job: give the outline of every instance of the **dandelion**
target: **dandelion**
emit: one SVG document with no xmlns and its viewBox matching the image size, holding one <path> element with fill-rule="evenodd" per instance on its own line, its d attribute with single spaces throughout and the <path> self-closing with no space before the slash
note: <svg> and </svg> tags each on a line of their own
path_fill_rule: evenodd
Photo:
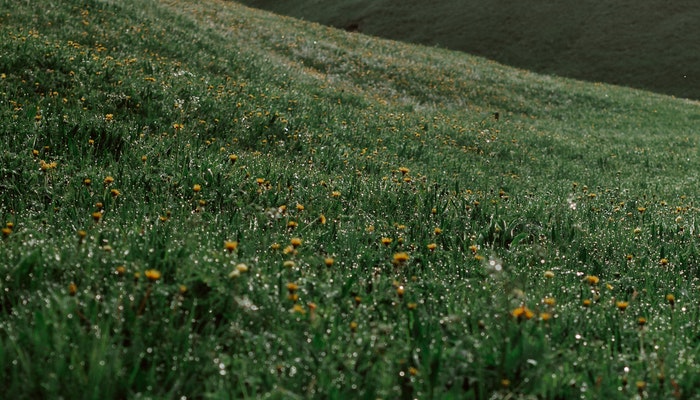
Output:
<svg viewBox="0 0 700 400">
<path fill-rule="evenodd" d="M 280 250 L 278 249 L 282 246 L 278 243 L 274 243 L 270 246 L 271 250 Z"/>
<path fill-rule="evenodd" d="M 393 240 L 391 238 L 383 237 L 380 240 L 381 243 L 385 246 L 389 246 L 392 242 Z"/>
<path fill-rule="evenodd" d="M 326 218 L 322 213 L 319 217 L 319 222 L 322 224 L 326 224 Z"/>
<path fill-rule="evenodd" d="M 235 279 L 239 277 L 241 273 L 238 269 L 235 269 L 230 272 L 229 271 L 228 277 L 232 279 Z"/>
<path fill-rule="evenodd" d="M 556 302 L 556 300 L 552 297 L 546 297 L 548 298 L 544 298 L 543 301 L 544 304 L 551 307 L 555 306 Z"/>
<path fill-rule="evenodd" d="M 587 276 L 586 276 L 585 280 L 589 285 L 594 286 L 598 284 L 600 279 L 597 276 L 593 275 L 589 275 Z"/>
<path fill-rule="evenodd" d="M 545 322 L 549 321 L 552 317 L 552 314 L 547 312 L 541 312 L 539 316 L 541 321 Z"/>
<path fill-rule="evenodd" d="M 78 229 L 77 234 L 79 241 L 80 242 L 82 243 L 87 235 L 87 232 L 84 230 L 79 230 Z"/>
<path fill-rule="evenodd" d="M 521 306 L 511 311 L 511 315 L 517 319 L 518 321 L 531 319 L 534 315 L 534 312 L 528 308 L 524 305 L 521 305 Z"/>
<path fill-rule="evenodd" d="M 141 160 L 144 164 L 147 160 L 149 158 L 145 155 L 144 154 L 141 158 Z"/>
<path fill-rule="evenodd" d="M 296 254 L 297 252 L 293 246 L 289 245 L 290 246 L 286 246 L 283 250 L 283 254 Z"/>
<path fill-rule="evenodd" d="M 326 258 L 325 257 L 324 264 L 328 267 L 330 267 L 334 265 L 334 259 L 330 257 Z"/>
<path fill-rule="evenodd" d="M 238 263 L 236 266 L 236 270 L 240 272 L 240 273 L 244 273 L 249 271 L 249 268 L 247 264 L 242 263 Z"/>
<path fill-rule="evenodd" d="M 288 269 L 291 268 L 295 267 L 295 262 L 291 260 L 287 260 L 283 262 L 283 267 L 288 268 Z"/>
<path fill-rule="evenodd" d="M 356 296 L 355 295 L 354 300 L 356 306 L 360 305 L 362 301 L 362 297 L 360 296 Z"/>
<path fill-rule="evenodd" d="M 235 154 L 230 154 L 228 158 L 230 163 L 233 164 L 235 164 L 238 158 L 239 157 Z"/>
<path fill-rule="evenodd" d="M 91 184 L 91 179 L 87 178 L 83 179 L 83 184 L 87 187 L 89 187 Z"/>
<path fill-rule="evenodd" d="M 405 252 L 394 253 L 392 263 L 395 265 L 401 265 L 407 262 L 409 258 L 409 255 Z"/>
<path fill-rule="evenodd" d="M 547 279 L 553 279 L 555 275 L 553 271 L 549 270 L 548 270 L 544 272 L 544 277 Z"/>
<path fill-rule="evenodd" d="M 238 246 L 238 242 L 236 241 L 225 241 L 224 244 L 224 249 L 230 253 L 231 253 L 236 250 Z"/>
<path fill-rule="evenodd" d="M 622 312 L 623 312 L 628 308 L 629 304 L 629 302 L 625 301 L 617 301 L 616 304 L 617 309 Z"/>
<path fill-rule="evenodd" d="M 106 176 L 103 181 L 103 182 L 105 185 L 109 185 L 113 183 L 115 179 L 111 176 Z"/>
<path fill-rule="evenodd" d="M 4 238 L 5 238 L 9 237 L 12 232 L 12 229 L 7 227 L 3 227 L 5 228 L 2 228 L 2 234 Z"/>
<path fill-rule="evenodd" d="M 78 290 L 77 285 L 73 282 L 71 282 L 68 287 L 68 292 L 70 296 L 74 296 L 76 295 Z"/>
<path fill-rule="evenodd" d="M 114 198 L 118 197 L 121 193 L 118 189 L 111 189 L 110 192 L 111 196 Z"/>
<path fill-rule="evenodd" d="M 290 242 L 293 247 L 296 248 L 302 245 L 302 239 L 300 238 L 292 238 Z"/>
<path fill-rule="evenodd" d="M 178 288 L 178 290 L 180 295 L 184 295 L 188 290 L 187 286 L 183 284 L 180 284 Z"/>
<path fill-rule="evenodd" d="M 640 328 L 641 328 L 646 325 L 647 321 L 646 318 L 642 317 L 640 317 L 637 319 L 637 323 Z"/>
<path fill-rule="evenodd" d="M 112 114 L 106 114 L 105 116 L 105 120 L 106 122 L 110 122 L 114 120 L 113 119 L 114 115 Z"/>
<path fill-rule="evenodd" d="M 399 172 L 400 172 L 404 175 L 408 174 L 410 171 L 410 169 L 406 167 L 402 167 L 404 166 L 398 168 Z"/>
<path fill-rule="evenodd" d="M 479 246 L 475 244 L 474 244 L 469 247 L 469 248 L 472 252 L 474 255 L 479 250 Z"/>
<path fill-rule="evenodd" d="M 331 197 L 335 198 L 339 198 L 341 196 L 341 192 L 339 191 L 334 191 L 331 193 Z"/>
<path fill-rule="evenodd" d="M 666 296 L 666 300 L 669 304 L 672 310 L 674 309 L 675 305 L 675 296 L 672 294 L 667 294 Z"/>
<path fill-rule="evenodd" d="M 584 299 L 582 303 L 583 307 L 587 308 L 591 306 L 592 302 L 590 299 Z"/>
<path fill-rule="evenodd" d="M 124 265 L 120 265 L 115 268 L 115 274 L 119 276 L 121 276 L 125 275 L 126 271 L 126 267 Z"/>
<path fill-rule="evenodd" d="M 297 202 L 295 209 L 296 207 L 296 210 L 300 212 L 304 210 L 305 208 L 302 204 L 298 203 Z"/>
<path fill-rule="evenodd" d="M 641 207 L 641 206 L 637 208 L 637 210 L 640 214 L 645 212 L 646 210 L 646 208 L 645 207 Z"/>
<path fill-rule="evenodd" d="M 409 367 L 408 371 L 411 376 L 414 376 L 418 375 L 419 372 L 417 368 L 413 367 Z"/>
<path fill-rule="evenodd" d="M 92 217 L 93 219 L 96 223 L 100 221 L 102 217 L 103 216 L 101 212 L 97 211 L 92 213 Z"/>
<path fill-rule="evenodd" d="M 349 325 L 351 332 L 355 333 L 357 331 L 358 327 L 358 323 L 354 321 L 352 321 Z"/>
<path fill-rule="evenodd" d="M 626 256 L 626 260 L 628 261 L 632 261 L 634 259 L 634 255 L 632 254 L 627 254 Z"/>
<path fill-rule="evenodd" d="M 199 184 L 194 184 L 193 189 L 194 192 L 197 193 L 201 191 L 201 185 Z"/>
<path fill-rule="evenodd" d="M 427 245 L 428 250 L 433 251 L 437 248 L 437 244 L 435 243 L 431 243 Z"/>
<path fill-rule="evenodd" d="M 438 227 L 437 226 L 434 230 L 434 234 L 437 235 L 443 234 L 442 233 L 442 229 Z"/>
<path fill-rule="evenodd" d="M 57 162 L 53 161 L 55 162 L 48 163 L 43 160 L 40 160 L 40 169 L 43 171 L 47 171 L 53 169 L 55 169 L 57 166 Z"/>
<path fill-rule="evenodd" d="M 661 258 L 659 262 L 660 265 L 663 266 L 667 266 L 669 264 L 669 260 L 666 258 Z"/>
<path fill-rule="evenodd" d="M 638 227 L 633 230 L 634 235 L 638 235 L 641 234 L 642 230 L 642 229 Z"/>
<path fill-rule="evenodd" d="M 306 312 L 303 307 L 303 306 L 299 304 L 295 304 L 292 309 L 292 313 L 301 314 L 305 314 Z"/>
<path fill-rule="evenodd" d="M 298 223 L 296 221 L 290 220 L 287 224 L 287 228 L 292 229 L 296 229 L 294 228 L 298 227 Z"/>
<path fill-rule="evenodd" d="M 148 269 L 150 270 L 146 270 L 144 274 L 149 281 L 154 282 L 160 279 L 161 277 L 161 272 L 155 269 Z"/>
<path fill-rule="evenodd" d="M 410 310 L 415 310 L 417 307 L 417 303 L 413 302 L 411 302 L 407 304 L 407 308 Z"/>
<path fill-rule="evenodd" d="M 405 288 L 402 286 L 398 286 L 396 289 L 396 293 L 400 299 L 401 298 L 404 296 L 405 292 Z"/>
</svg>

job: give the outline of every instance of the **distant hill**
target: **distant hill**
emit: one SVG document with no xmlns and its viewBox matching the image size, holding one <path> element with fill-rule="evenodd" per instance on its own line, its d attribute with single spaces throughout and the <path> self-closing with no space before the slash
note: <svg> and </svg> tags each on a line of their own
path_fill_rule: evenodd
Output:
<svg viewBox="0 0 700 400">
<path fill-rule="evenodd" d="M 458 50 L 486 57 L 510 65 L 543 73 L 570 77 L 590 81 L 599 81 L 649 90 L 681 97 L 700 99 L 700 2 L 689 0 L 618 0 L 614 1 L 584 0 L 537 1 L 529 0 L 446 0 L 438 2 L 428 2 L 421 0 L 288 0 L 240 0 L 244 4 L 327 25 L 386 38 Z"/>
</svg>

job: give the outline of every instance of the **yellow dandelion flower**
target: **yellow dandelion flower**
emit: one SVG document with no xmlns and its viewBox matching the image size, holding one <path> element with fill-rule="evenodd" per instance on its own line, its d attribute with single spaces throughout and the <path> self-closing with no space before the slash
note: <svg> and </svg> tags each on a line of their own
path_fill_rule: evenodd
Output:
<svg viewBox="0 0 700 400">
<path fill-rule="evenodd" d="M 319 217 L 319 222 L 322 224 L 326 224 L 326 218 L 322 213 Z"/>
<path fill-rule="evenodd" d="M 380 241 L 383 245 L 387 246 L 391 244 L 393 240 L 390 238 L 384 237 L 380 239 Z"/>
<path fill-rule="evenodd" d="M 362 300 L 362 297 L 358 296 L 356 296 L 355 295 L 354 300 L 356 306 L 360 304 L 361 304 Z"/>
<path fill-rule="evenodd" d="M 409 257 L 408 253 L 404 252 L 398 252 L 400 253 L 395 253 L 393 256 L 393 264 L 398 265 L 404 264 L 404 263 L 408 261 Z"/>
<path fill-rule="evenodd" d="M 111 176 L 106 176 L 103 181 L 104 184 L 107 185 L 108 185 L 114 182 L 115 179 Z"/>
<path fill-rule="evenodd" d="M 194 192 L 200 192 L 201 190 L 202 189 L 200 184 L 194 184 L 193 189 Z"/>
<path fill-rule="evenodd" d="M 434 234 L 437 235 L 443 234 L 442 233 L 442 229 L 438 227 L 437 226 L 434 230 Z"/>
<path fill-rule="evenodd" d="M 236 250 L 238 246 L 238 242 L 236 241 L 228 241 L 228 240 L 224 242 L 224 249 L 230 253 Z"/>
<path fill-rule="evenodd" d="M 87 236 L 87 232 L 84 230 L 79 230 L 77 233 L 77 235 L 80 241 L 82 242 L 85 238 Z"/>
<path fill-rule="evenodd" d="M 184 295 L 187 291 L 188 289 L 186 285 L 182 284 L 180 286 L 179 284 L 178 290 L 180 295 Z"/>
<path fill-rule="evenodd" d="M 287 226 L 289 229 L 293 229 L 297 227 L 298 227 L 298 223 L 296 221 L 290 220 L 289 222 L 288 220 Z"/>
<path fill-rule="evenodd" d="M 326 258 L 325 257 L 324 264 L 328 267 L 330 267 L 334 265 L 334 259 L 330 257 Z"/>
<path fill-rule="evenodd" d="M 91 185 L 91 179 L 87 178 L 86 178 L 84 179 L 83 180 L 83 184 L 88 187 Z"/>
<path fill-rule="evenodd" d="M 637 209 L 639 213 L 644 213 L 646 210 L 646 208 L 644 207 L 638 207 Z"/>
<path fill-rule="evenodd" d="M 282 246 L 278 243 L 274 243 L 269 247 L 273 250 L 280 250 L 278 249 Z"/>
<path fill-rule="evenodd" d="M 418 375 L 419 372 L 417 368 L 413 367 L 409 367 L 408 371 L 411 376 L 414 376 Z"/>
<path fill-rule="evenodd" d="M 519 320 L 527 320 L 531 319 L 534 315 L 534 312 L 522 304 L 521 306 L 511 311 L 511 315 Z"/>
<path fill-rule="evenodd" d="M 410 310 L 415 310 L 417 307 L 417 303 L 413 302 L 411 302 L 407 304 L 407 308 Z"/>
<path fill-rule="evenodd" d="M 341 196 L 341 192 L 339 191 L 334 191 L 331 193 L 331 197 L 335 198 L 339 198 Z"/>
<path fill-rule="evenodd" d="M 301 246 L 302 242 L 303 242 L 301 238 L 292 238 L 290 242 L 293 247 L 296 248 L 300 246 Z"/>
<path fill-rule="evenodd" d="M 290 260 L 287 260 L 283 262 L 283 267 L 288 268 L 292 268 L 296 265 L 294 261 Z"/>
<path fill-rule="evenodd" d="M 70 296 L 74 296 L 76 295 L 78 290 L 77 285 L 73 282 L 71 282 L 68 287 L 68 292 Z"/>
<path fill-rule="evenodd" d="M 2 233 L 3 237 L 7 237 L 11 234 L 13 230 L 11 228 L 5 227 L 6 228 L 2 228 Z"/>
<path fill-rule="evenodd" d="M 358 327 L 358 323 L 354 321 L 352 321 L 349 325 L 350 329 L 353 333 L 357 331 Z"/>
<path fill-rule="evenodd" d="M 109 122 L 114 120 L 113 119 L 114 115 L 112 114 L 106 114 L 105 117 L 105 121 Z"/>
<path fill-rule="evenodd" d="M 551 307 L 555 305 L 556 304 L 556 300 L 552 297 L 546 297 L 548 298 L 544 298 L 543 301 L 544 304 Z"/>
<path fill-rule="evenodd" d="M 594 286 L 598 284 L 600 279 L 599 278 L 599 277 L 593 275 L 590 275 L 586 276 L 585 280 L 589 285 Z"/>
<path fill-rule="evenodd" d="M 427 245 L 428 250 L 433 251 L 437 248 L 437 244 L 435 243 L 431 243 Z"/>
<path fill-rule="evenodd" d="M 290 294 L 292 294 L 296 292 L 299 288 L 299 287 L 296 283 L 290 282 L 291 283 L 287 283 L 286 287 Z"/>
<path fill-rule="evenodd" d="M 286 246 L 283 250 L 283 254 L 295 254 L 297 253 L 294 247 L 290 245 L 288 246 Z"/>
<path fill-rule="evenodd" d="M 666 258 L 661 258 L 659 262 L 659 263 L 661 266 L 665 266 L 669 264 L 669 260 Z"/>
<path fill-rule="evenodd" d="M 398 286 L 396 289 L 396 293 L 399 297 L 403 297 L 405 293 L 405 288 L 402 286 Z"/>
<path fill-rule="evenodd" d="M 116 275 L 121 276 L 125 275 L 126 271 L 126 267 L 124 265 L 120 265 L 115 268 L 115 271 Z"/>
<path fill-rule="evenodd" d="M 160 279 L 161 277 L 161 272 L 155 269 L 150 269 L 145 271 L 144 276 L 145 274 L 146 278 L 152 282 L 154 282 Z"/>
<path fill-rule="evenodd" d="M 552 318 L 552 314 L 547 312 L 541 312 L 539 316 L 541 320 L 545 322 L 550 320 Z"/>
<path fill-rule="evenodd" d="M 296 210 L 299 211 L 303 211 L 305 209 L 304 205 L 300 204 L 301 203 L 297 203 L 296 206 Z"/>
<path fill-rule="evenodd" d="M 469 248 L 472 252 L 474 255 L 479 250 L 479 246 L 475 244 L 474 244 L 469 247 Z"/>
<path fill-rule="evenodd" d="M 629 306 L 629 302 L 625 301 L 617 301 L 616 303 L 616 307 L 621 311 L 625 311 L 628 307 Z"/>
<path fill-rule="evenodd" d="M 240 272 L 240 273 L 244 273 L 249 271 L 249 268 L 247 264 L 242 263 L 238 263 L 236 266 L 236 270 Z"/>
<path fill-rule="evenodd" d="M 148 159 L 149 158 L 145 155 L 144 155 L 141 157 L 141 161 L 145 163 Z"/>
<path fill-rule="evenodd" d="M 668 302 L 672 309 L 674 308 L 676 299 L 675 298 L 674 294 L 667 294 L 666 297 L 666 301 Z"/>
<path fill-rule="evenodd" d="M 549 270 L 548 270 L 544 272 L 544 277 L 548 279 L 550 279 L 554 278 L 555 275 L 553 271 Z"/>
<path fill-rule="evenodd" d="M 110 193 L 113 198 L 115 198 L 122 194 L 121 193 L 118 189 L 112 189 L 111 188 Z"/>
<path fill-rule="evenodd" d="M 585 307 L 587 308 L 591 306 L 592 302 L 590 299 L 584 299 L 582 303 L 583 307 Z"/>
<path fill-rule="evenodd" d="M 306 313 L 306 312 L 302 305 L 298 304 L 295 304 L 292 309 L 292 313 L 302 314 L 302 315 Z"/>
<path fill-rule="evenodd" d="M 637 319 L 637 323 L 639 327 L 642 327 L 646 325 L 647 321 L 645 317 L 640 317 Z"/>
<path fill-rule="evenodd" d="M 238 157 L 236 154 L 230 154 L 228 158 L 229 158 L 230 163 L 233 164 L 237 161 Z"/>
<path fill-rule="evenodd" d="M 99 222 L 103 216 L 101 212 L 97 211 L 92 213 L 92 217 L 95 222 Z"/>
<path fill-rule="evenodd" d="M 400 172 L 404 175 L 408 174 L 410 171 L 410 169 L 406 167 L 402 167 L 404 166 L 398 168 L 399 172 Z"/>
</svg>

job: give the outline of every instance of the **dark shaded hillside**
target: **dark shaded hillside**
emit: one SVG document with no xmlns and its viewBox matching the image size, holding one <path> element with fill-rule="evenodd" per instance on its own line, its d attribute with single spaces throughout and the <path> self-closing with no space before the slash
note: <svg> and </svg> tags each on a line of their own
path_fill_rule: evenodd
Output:
<svg viewBox="0 0 700 400">
<path fill-rule="evenodd" d="M 541 2 L 530 0 L 494 0 L 486 2 L 476 0 L 442 1 L 438 4 L 417 0 L 347 0 L 342 2 L 327 0 L 240 0 L 244 4 L 332 26 L 387 38 L 459 50 L 493 59 L 503 63 L 538 72 L 634 87 L 700 100 L 700 3 L 688 0 L 670 2 L 661 0 L 623 0 L 612 2 L 592 0 L 567 0 L 555 2 Z"/>
</svg>

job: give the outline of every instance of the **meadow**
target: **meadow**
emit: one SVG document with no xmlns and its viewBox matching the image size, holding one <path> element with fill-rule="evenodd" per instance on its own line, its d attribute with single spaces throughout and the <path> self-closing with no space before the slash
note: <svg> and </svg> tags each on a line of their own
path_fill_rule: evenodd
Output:
<svg viewBox="0 0 700 400">
<path fill-rule="evenodd" d="M 295 398 L 446 399 L 697 398 L 700 349 L 700 261 L 698 103 L 641 91 L 540 75 L 457 52 L 381 40 L 251 9 L 230 1 L 136 0 L 60 0 L 35 3 L 0 0 L 0 223 L 0 385 L 6 398 L 163 399 Z"/>
<path fill-rule="evenodd" d="M 509 65 L 541 73 L 644 89 L 684 98 L 700 99 L 700 58 L 696 47 L 700 40 L 700 30 L 697 23 L 700 13 L 698 3 L 692 0 L 676 0 L 671 3 L 657 0 L 618 0 L 612 3 L 593 0 L 565 0 L 545 3 L 535 0 L 442 0 L 436 3 L 417 0 L 287 0 L 240 0 L 243 4 L 331 26 L 386 38 L 457 50 L 485 57 Z"/>
</svg>

